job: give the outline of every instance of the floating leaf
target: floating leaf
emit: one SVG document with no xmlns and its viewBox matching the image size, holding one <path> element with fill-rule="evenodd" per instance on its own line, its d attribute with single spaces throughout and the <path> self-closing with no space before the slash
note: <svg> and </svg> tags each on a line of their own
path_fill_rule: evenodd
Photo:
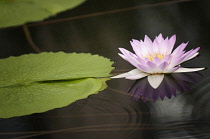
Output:
<svg viewBox="0 0 210 139">
<path fill-rule="evenodd" d="M 7 118 L 15 116 L 20 116 L 29 114 L 34 113 L 43 112 L 55 108 L 66 106 L 71 103 L 79 99 L 85 98 L 89 95 L 97 92 L 106 88 L 106 83 L 107 78 L 92 78 L 95 77 L 105 77 L 109 76 L 110 71 L 113 69 L 112 64 L 109 59 L 104 58 L 97 55 L 85 54 L 83 53 L 79 54 L 73 53 L 69 54 L 62 52 L 53 53 L 51 52 L 43 52 L 45 53 L 24 55 L 17 57 L 12 57 L 0 60 L 1 67 L 0 68 L 0 118 Z"/>
<path fill-rule="evenodd" d="M 0 71 L 1 75 L 0 80 L 0 87 L 10 86 L 17 84 L 26 84 L 38 81 L 63 80 L 76 79 L 91 77 L 106 77 L 110 75 L 109 73 L 113 68 L 111 67 L 112 63 L 110 60 L 100 56 L 82 53 L 81 54 L 73 53 L 70 54 L 62 52 L 52 53 L 54 52 L 45 52 L 38 54 L 30 54 L 24 55 L 17 57 L 12 57 L 0 60 L 0 66 L 1 64 Z"/>
<path fill-rule="evenodd" d="M 59 12 L 74 8 L 75 7 L 84 2 L 86 0 L 0 0 L 0 10 L 1 8 L 0 17 L 0 27 L 6 27 L 20 25 L 28 22 L 39 21 L 44 19 L 50 16 L 54 15 Z"/>
<path fill-rule="evenodd" d="M 3 118 L 10 118 L 8 117 L 27 115 L 33 113 L 43 112 L 54 108 L 64 107 L 77 100 L 85 98 L 91 94 L 97 93 L 100 89 L 102 87 L 102 83 L 100 80 L 96 79 L 88 78 L 89 79 L 84 79 L 72 81 L 66 81 L 47 83 L 48 82 L 35 83 L 28 85 L 19 86 L 7 87 L 0 88 L 0 117 Z"/>
</svg>

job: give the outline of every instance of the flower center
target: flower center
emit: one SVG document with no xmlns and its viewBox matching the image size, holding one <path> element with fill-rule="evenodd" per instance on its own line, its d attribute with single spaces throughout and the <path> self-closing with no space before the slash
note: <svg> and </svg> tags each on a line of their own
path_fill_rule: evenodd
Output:
<svg viewBox="0 0 210 139">
<path fill-rule="evenodd" d="M 147 57 L 145 57 L 151 60 L 152 62 L 155 57 L 156 57 L 160 59 L 161 60 L 166 56 L 162 54 L 153 54 L 155 55 L 150 55 Z"/>
</svg>

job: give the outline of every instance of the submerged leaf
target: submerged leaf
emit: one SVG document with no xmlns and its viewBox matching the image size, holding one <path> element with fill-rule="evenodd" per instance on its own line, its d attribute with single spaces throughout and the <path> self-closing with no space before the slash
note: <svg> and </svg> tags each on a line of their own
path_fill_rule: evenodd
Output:
<svg viewBox="0 0 210 139">
<path fill-rule="evenodd" d="M 1 67 L 0 68 L 0 118 L 7 118 L 15 116 L 20 116 L 34 113 L 43 112 L 55 108 L 63 107 L 79 99 L 86 98 L 88 95 L 96 93 L 106 88 L 106 83 L 107 78 L 96 78 L 99 77 L 105 77 L 109 76 L 110 71 L 113 69 L 112 64 L 109 59 L 97 55 L 85 54 L 83 53 L 79 54 L 73 53 L 69 54 L 62 52 L 52 53 L 54 52 L 43 52 L 45 53 L 24 55 L 17 57 L 12 57 L 0 60 Z"/>
<path fill-rule="evenodd" d="M 84 2 L 86 0 L 0 0 L 0 10 L 1 8 L 0 17 L 0 27 L 7 27 L 11 26 L 20 25 L 28 22 L 39 21 L 44 19 L 50 16 L 54 15 L 59 12 L 74 8 L 75 7 Z"/>
</svg>

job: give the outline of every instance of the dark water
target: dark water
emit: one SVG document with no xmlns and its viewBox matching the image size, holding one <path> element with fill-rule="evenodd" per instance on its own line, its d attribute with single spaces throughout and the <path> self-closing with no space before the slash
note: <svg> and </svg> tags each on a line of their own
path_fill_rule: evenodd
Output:
<svg viewBox="0 0 210 139">
<path fill-rule="evenodd" d="M 155 102 L 149 100 L 145 103 L 140 100 L 131 101 L 130 97 L 126 91 L 134 82 L 122 79 L 114 79 L 108 82 L 109 87 L 97 95 L 92 95 L 86 99 L 78 101 L 64 108 L 56 109 L 43 113 L 26 116 L 0 120 L 0 139 L 7 139 L 93 139 L 158 139 L 210 139 L 210 98 L 209 69 L 201 72 L 204 77 L 196 77 L 197 82 L 191 84 L 191 90 L 184 93 L 185 94 L 178 93 L 176 97 L 172 96 L 171 99 L 165 98 L 163 102 L 160 98 Z M 31 36 L 35 44 L 43 51 L 85 52 L 102 55 L 115 61 L 116 70 L 112 73 L 121 73 L 133 68 L 132 66 L 117 55 L 119 46 L 131 50 L 130 39 L 142 39 L 146 33 L 152 39 L 161 32 L 165 37 L 177 34 L 177 39 L 176 46 L 183 42 L 189 41 L 188 50 L 197 47 L 201 47 L 200 56 L 193 60 L 183 64 L 186 67 L 209 67 L 210 47 L 210 15 L 209 11 L 210 5 L 210 0 L 178 0 L 172 1 L 168 0 L 108 0 L 104 1 L 100 0 L 88 0 L 87 2 L 73 10 L 64 12 L 43 22 L 28 25 Z M 0 58 L 34 52 L 28 43 L 23 33 L 22 26 L 0 30 Z"/>
</svg>

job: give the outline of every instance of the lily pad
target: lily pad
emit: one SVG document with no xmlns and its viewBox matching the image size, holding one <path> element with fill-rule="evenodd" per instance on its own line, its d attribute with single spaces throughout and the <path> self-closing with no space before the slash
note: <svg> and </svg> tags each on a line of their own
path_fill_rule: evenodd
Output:
<svg viewBox="0 0 210 139">
<path fill-rule="evenodd" d="M 107 78 L 98 78 L 101 77 L 108 77 L 110 72 L 114 68 L 110 66 L 114 63 L 109 60 L 101 56 L 88 54 L 80 53 L 82 54 L 73 53 L 69 54 L 62 52 L 52 53 L 54 52 L 44 52 L 39 54 L 32 54 L 24 55 L 17 57 L 12 57 L 4 59 L 0 59 L 0 65 L 1 63 L 0 72 L 0 118 L 6 118 L 25 115 L 42 112 L 56 108 L 63 107 L 68 105 L 76 100 L 85 98 L 91 94 L 93 94 L 106 88 L 106 83 Z"/>
<path fill-rule="evenodd" d="M 48 17 L 56 14 L 63 11 L 74 8 L 75 7 L 84 2 L 86 0 L 0 0 L 0 10 L 1 8 L 0 17 L 0 27 L 6 27 L 19 25 L 24 24 L 29 22 L 40 21 Z"/>
<path fill-rule="evenodd" d="M 40 81 L 61 80 L 78 79 L 92 77 L 105 77 L 110 76 L 110 71 L 114 68 L 110 66 L 114 63 L 108 59 L 97 55 L 93 55 L 86 53 L 79 53 L 81 54 L 74 53 L 68 54 L 70 53 L 59 52 L 53 53 L 55 52 L 45 52 L 38 54 L 28 54 L 17 57 L 11 57 L 4 59 L 0 59 L 0 74 L 1 72 L 0 81 L 0 87 L 9 86 L 19 84 L 28 84 L 34 82 Z"/>
<path fill-rule="evenodd" d="M 34 84 L 16 86 L 6 87 L 0 88 L 0 118 L 7 118 L 17 116 L 28 115 L 28 114 L 44 112 L 52 109 L 57 108 L 63 107 L 68 105 L 76 100 L 85 98 L 91 94 L 97 93 L 102 87 L 102 83 L 99 79 L 95 79 L 90 78 L 86 79 L 82 79 L 73 81 L 66 81 L 56 82 L 48 83 L 50 82 L 32 83 Z"/>
</svg>

